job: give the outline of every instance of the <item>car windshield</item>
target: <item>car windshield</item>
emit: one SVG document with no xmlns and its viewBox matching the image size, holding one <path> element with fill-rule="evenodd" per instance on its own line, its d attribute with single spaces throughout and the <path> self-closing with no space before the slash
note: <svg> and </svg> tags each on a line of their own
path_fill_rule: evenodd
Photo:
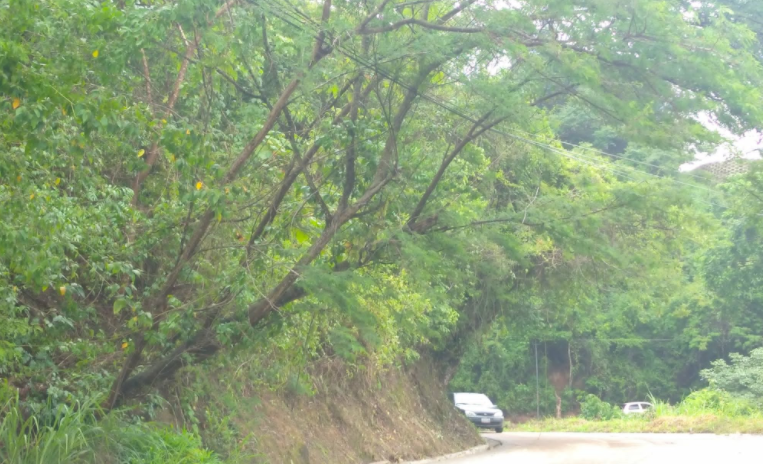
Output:
<svg viewBox="0 0 763 464">
<path fill-rule="evenodd" d="M 491 406 L 493 405 L 491 401 L 487 396 L 483 394 L 469 393 L 458 393 L 454 394 L 454 404 L 472 405 L 487 406 Z"/>
</svg>

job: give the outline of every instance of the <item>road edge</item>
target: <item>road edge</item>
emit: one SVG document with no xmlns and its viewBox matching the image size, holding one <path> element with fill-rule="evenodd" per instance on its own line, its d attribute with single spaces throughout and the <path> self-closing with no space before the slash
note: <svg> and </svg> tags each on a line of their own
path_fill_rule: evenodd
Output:
<svg viewBox="0 0 763 464">
<path fill-rule="evenodd" d="M 501 445 L 501 441 L 494 439 L 485 437 L 484 439 L 486 443 L 482 445 L 462 451 L 445 455 L 414 461 L 401 461 L 400 464 L 427 464 L 448 459 L 453 459 L 467 456 L 487 451 Z M 370 464 L 393 464 L 389 461 L 385 460 L 383 461 L 378 461 Z"/>
</svg>

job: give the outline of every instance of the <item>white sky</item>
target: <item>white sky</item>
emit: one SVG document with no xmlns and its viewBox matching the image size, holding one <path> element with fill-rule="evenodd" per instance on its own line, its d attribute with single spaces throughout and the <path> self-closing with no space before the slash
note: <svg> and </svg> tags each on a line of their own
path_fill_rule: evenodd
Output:
<svg viewBox="0 0 763 464">
<path fill-rule="evenodd" d="M 700 114 L 697 119 L 706 127 L 718 133 L 730 142 L 721 145 L 713 153 L 697 153 L 693 161 L 683 164 L 680 168 L 681 172 L 691 171 L 704 165 L 726 160 L 734 156 L 738 156 L 745 159 L 762 159 L 760 150 L 763 150 L 763 132 L 758 130 L 750 131 L 738 137 L 720 126 L 708 114 Z M 493 5 L 499 9 L 511 8 L 520 9 L 523 3 L 519 0 L 495 0 Z M 494 73 L 501 69 L 509 67 L 509 61 L 505 56 L 489 64 L 489 72 Z M 687 11 L 686 16 L 690 21 L 693 16 L 693 11 Z M 698 7 L 701 2 L 694 2 L 691 6 Z"/>
<path fill-rule="evenodd" d="M 713 153 L 699 153 L 692 162 L 686 163 L 680 167 L 680 171 L 684 172 L 693 170 L 704 165 L 721 161 L 728 159 L 734 156 L 739 156 L 745 159 L 762 159 L 759 150 L 763 150 L 763 133 L 757 130 L 750 131 L 741 136 L 735 136 L 731 133 L 717 124 L 708 115 L 700 115 L 698 119 L 704 125 L 708 128 L 718 133 L 731 142 L 719 146 Z"/>
</svg>

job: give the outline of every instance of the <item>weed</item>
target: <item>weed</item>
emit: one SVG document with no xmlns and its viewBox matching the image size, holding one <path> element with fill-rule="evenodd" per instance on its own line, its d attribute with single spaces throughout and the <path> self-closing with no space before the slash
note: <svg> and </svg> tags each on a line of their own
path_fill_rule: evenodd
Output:
<svg viewBox="0 0 763 464">
<path fill-rule="evenodd" d="M 616 408 L 595 398 L 586 397 L 581 404 L 581 411 L 584 417 L 574 417 L 563 419 L 547 419 L 531 421 L 521 424 L 507 424 L 506 429 L 520 431 L 596 432 L 634 433 L 763 433 L 763 412 L 750 402 L 733 396 L 724 391 L 712 389 L 702 389 L 694 392 L 685 398 L 681 403 L 674 405 L 652 398 L 653 410 L 643 415 L 625 415 L 613 412 Z"/>
<path fill-rule="evenodd" d="M 0 404 L 0 462 L 7 464 L 121 463 L 130 464 L 140 464 L 187 463 L 216 464 L 220 462 L 212 452 L 203 448 L 199 437 L 185 430 L 178 431 L 167 427 L 139 422 L 135 423 L 126 422 L 116 413 L 104 415 L 93 402 L 77 403 L 70 405 L 58 403 L 47 417 L 53 417 L 44 421 L 39 420 L 37 415 L 26 415 L 17 395 L 6 395 Z"/>
</svg>

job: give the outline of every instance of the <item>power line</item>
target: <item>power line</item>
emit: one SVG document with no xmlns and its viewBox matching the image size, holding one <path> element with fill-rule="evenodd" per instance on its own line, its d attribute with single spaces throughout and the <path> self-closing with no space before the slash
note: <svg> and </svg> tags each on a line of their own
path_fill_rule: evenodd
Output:
<svg viewBox="0 0 763 464">
<path fill-rule="evenodd" d="M 614 342 L 629 342 L 633 343 L 640 342 L 662 342 L 681 341 L 681 338 L 608 338 L 604 337 L 600 338 L 595 337 L 581 338 L 537 338 L 515 337 L 500 337 L 504 340 L 531 343 L 541 343 L 564 342 L 591 342 L 595 341 Z"/>
<path fill-rule="evenodd" d="M 491 132 L 507 137 L 513 138 L 571 159 L 600 168 L 609 170 L 631 179 L 636 180 L 616 168 L 598 163 L 594 160 L 587 159 L 587 162 L 563 150 L 544 143 L 494 128 L 489 128 Z M 409 85 L 399 81 L 388 73 L 343 48 L 336 43 L 333 47 L 346 57 L 366 68 L 374 71 L 386 79 L 407 90 L 413 90 Z M 308 31 L 302 26 L 307 26 L 300 18 L 304 18 L 316 26 L 321 27 L 314 20 L 294 7 L 298 12 L 300 17 L 281 9 L 282 5 L 276 6 L 279 12 L 270 11 L 275 16 L 294 27 L 306 32 L 314 32 L 316 37 L 320 31 Z M 473 123 L 478 123 L 477 119 L 423 92 L 418 92 L 419 96 L 442 109 Z M 680 181 L 674 178 L 662 176 L 634 168 L 634 170 L 646 175 L 694 188 L 698 188 L 714 194 L 719 192 L 705 187 Z M 598 152 L 612 157 L 624 159 L 638 163 L 639 161 L 597 150 Z M 702 200 L 700 202 L 723 209 L 728 206 Z M 297 24 L 283 17 L 279 13 L 286 14 L 301 24 Z M 266 0 L 271 6 L 275 6 L 276 0 Z M 650 165 L 660 169 L 665 169 L 655 165 Z M 648 165 L 651 163 L 639 162 Z"/>
<path fill-rule="evenodd" d="M 564 145 L 568 145 L 583 150 L 603 155 L 608 157 L 612 157 L 631 162 L 644 165 L 650 167 L 666 172 L 673 172 L 667 168 L 647 162 L 608 152 L 592 147 L 588 147 L 581 144 L 577 144 L 565 141 L 561 141 Z M 683 172 L 682 175 L 700 180 L 706 180 L 705 177 Z M 518 129 L 512 129 L 530 136 L 536 135 L 526 131 Z M 714 189 L 713 191 L 717 193 Z"/>
<path fill-rule="evenodd" d="M 504 136 L 517 139 L 529 144 L 534 145 L 552 152 L 593 166 L 602 169 L 607 169 L 634 181 L 635 179 L 611 166 L 604 164 L 598 164 L 589 158 L 579 154 L 583 158 L 579 158 L 567 152 L 566 150 L 557 148 L 550 145 L 528 139 L 500 131 L 494 129 L 494 132 Z M 693 184 L 687 184 L 668 177 L 659 176 L 639 170 L 634 168 L 634 171 L 647 175 L 689 186 Z M 724 205 L 694 197 L 694 200 L 707 205 L 723 209 L 729 208 Z M 633 191 L 634 194 L 644 197 L 646 196 Z"/>
</svg>

